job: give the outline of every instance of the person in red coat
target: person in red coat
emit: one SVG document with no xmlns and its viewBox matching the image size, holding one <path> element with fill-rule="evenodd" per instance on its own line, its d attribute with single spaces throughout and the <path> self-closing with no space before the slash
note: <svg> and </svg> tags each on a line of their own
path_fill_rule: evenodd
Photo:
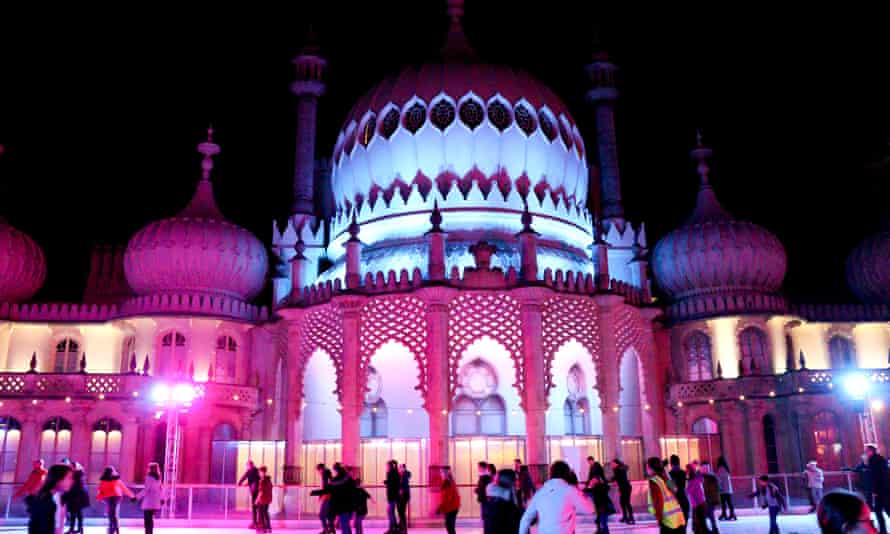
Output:
<svg viewBox="0 0 890 534">
<path fill-rule="evenodd" d="M 442 484 L 440 490 L 440 503 L 437 512 L 445 515 L 445 526 L 448 534 L 456 534 L 456 519 L 461 503 L 458 489 L 449 466 L 443 466 L 441 470 Z"/>
<path fill-rule="evenodd" d="M 273 485 L 272 480 L 268 473 L 266 466 L 259 467 L 260 478 L 258 489 L 259 489 L 255 504 L 257 508 L 258 522 L 256 526 L 257 532 L 271 533 L 271 523 L 269 513 L 269 507 L 273 500 Z"/>
<path fill-rule="evenodd" d="M 47 470 L 44 465 L 44 460 L 41 459 L 34 461 L 32 470 L 25 482 L 14 494 L 13 497 L 16 498 L 31 496 L 35 495 L 40 489 L 47 474 Z"/>
</svg>

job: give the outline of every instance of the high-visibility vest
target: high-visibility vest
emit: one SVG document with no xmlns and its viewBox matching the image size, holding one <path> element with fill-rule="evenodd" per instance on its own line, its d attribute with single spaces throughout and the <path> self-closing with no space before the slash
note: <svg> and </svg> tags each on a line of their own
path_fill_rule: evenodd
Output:
<svg viewBox="0 0 890 534">
<path fill-rule="evenodd" d="M 669 528 L 677 528 L 685 525 L 685 519 L 682 513 L 682 510 L 673 492 L 667 486 L 664 480 L 660 476 L 656 475 L 648 480 L 655 483 L 661 493 L 663 498 L 662 523 Z M 648 510 L 654 517 L 655 513 L 651 492 L 648 492 Z"/>
</svg>

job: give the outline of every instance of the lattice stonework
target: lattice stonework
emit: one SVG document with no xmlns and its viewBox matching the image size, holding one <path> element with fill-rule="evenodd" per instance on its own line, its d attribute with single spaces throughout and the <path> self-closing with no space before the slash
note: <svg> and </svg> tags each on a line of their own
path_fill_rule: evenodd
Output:
<svg viewBox="0 0 890 534">
<path fill-rule="evenodd" d="M 0 392 L 5 393 L 20 393 L 24 391 L 25 383 L 23 377 L 6 375 L 7 376 L 0 376 Z"/>
<path fill-rule="evenodd" d="M 422 392 L 425 399 L 427 388 L 426 323 L 425 303 L 416 297 L 407 297 L 381 298 L 373 299 L 364 306 L 361 313 L 360 330 L 360 358 L 361 380 L 365 380 L 367 369 L 375 352 L 386 342 L 395 341 L 403 344 L 411 351 L 418 363 L 419 373 L 416 389 Z"/>
<path fill-rule="evenodd" d="M 102 376 L 98 376 L 96 377 L 88 377 L 85 388 L 87 392 L 94 393 L 116 393 L 120 392 L 120 377 Z"/>
<path fill-rule="evenodd" d="M 453 396 L 457 383 L 461 355 L 473 342 L 487 335 L 504 346 L 514 361 L 516 387 L 522 399 L 524 383 L 523 377 L 522 332 L 519 303 L 509 295 L 494 293 L 470 293 L 459 296 L 449 304 L 449 360 L 450 390 Z"/>
<path fill-rule="evenodd" d="M 342 362 L 343 340 L 342 314 L 338 307 L 331 305 L 327 305 L 308 311 L 303 320 L 300 338 L 300 366 L 299 380 L 296 391 L 302 392 L 305 369 L 309 359 L 316 350 L 321 349 L 329 355 L 335 367 L 337 380 L 336 393 L 339 399 L 342 391 L 342 382 L 343 366 Z"/>
<path fill-rule="evenodd" d="M 591 355 L 594 365 L 599 356 L 599 336 L 596 304 L 590 298 L 580 297 L 561 297 L 553 297 L 545 303 L 542 316 L 543 326 L 543 335 L 542 344 L 545 358 L 546 388 L 548 395 L 553 386 L 554 380 L 551 369 L 556 354 L 565 343 L 573 340 L 579 342 Z"/>
<path fill-rule="evenodd" d="M 616 327 L 616 348 L 620 359 L 629 348 L 635 348 L 641 359 L 641 364 L 645 354 L 649 349 L 649 338 L 646 334 L 642 322 L 636 314 L 629 309 L 625 309 L 618 312 L 618 317 L 615 323 Z"/>
</svg>

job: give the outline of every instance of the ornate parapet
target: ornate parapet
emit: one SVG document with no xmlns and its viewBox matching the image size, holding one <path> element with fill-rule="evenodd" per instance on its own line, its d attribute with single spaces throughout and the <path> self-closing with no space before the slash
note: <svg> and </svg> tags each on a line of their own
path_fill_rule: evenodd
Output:
<svg viewBox="0 0 890 534">
<path fill-rule="evenodd" d="M 890 305 L 884 304 L 791 304 L 790 309 L 791 314 L 812 321 L 860 322 L 881 321 L 890 321 Z"/>
<path fill-rule="evenodd" d="M 240 300 L 226 297 L 184 294 L 165 294 L 130 298 L 120 305 L 73 304 L 67 303 L 48 303 L 32 304 L 0 303 L 0 320 L 62 322 L 102 322 L 134 316 L 147 315 L 177 315 L 182 314 L 221 317 L 253 322 L 266 320 L 269 316 L 267 308 L 252 305 Z"/>
<path fill-rule="evenodd" d="M 132 400 L 143 399 L 150 403 L 153 385 L 167 381 L 163 378 L 136 374 L 42 373 L 0 373 L 0 398 L 94 400 Z M 239 408 L 255 409 L 259 404 L 258 390 L 254 387 L 231 384 L 221 384 L 209 382 L 195 384 L 198 397 L 205 402 Z"/>
<path fill-rule="evenodd" d="M 792 371 L 779 375 L 756 375 L 730 379 L 720 379 L 672 384 L 668 390 L 667 401 L 669 406 L 718 402 L 718 401 L 786 397 L 794 395 L 833 393 L 841 376 L 851 372 L 861 373 L 872 383 L 872 387 L 890 394 L 890 369 L 859 369 L 854 371 L 846 370 L 804 370 Z"/>
</svg>

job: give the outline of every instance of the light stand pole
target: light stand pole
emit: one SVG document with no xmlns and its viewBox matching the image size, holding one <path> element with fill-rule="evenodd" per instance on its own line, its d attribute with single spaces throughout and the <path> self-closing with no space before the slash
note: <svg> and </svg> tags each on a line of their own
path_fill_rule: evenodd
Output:
<svg viewBox="0 0 890 534">
<path fill-rule="evenodd" d="M 156 385 L 152 393 L 153 399 L 158 406 L 163 406 L 166 410 L 167 423 L 166 427 L 164 461 L 164 493 L 162 503 L 162 517 L 170 519 L 175 518 L 176 510 L 176 485 L 178 480 L 179 464 L 181 453 L 182 430 L 179 421 L 180 413 L 187 411 L 196 396 L 194 385 L 188 381 L 172 385 L 162 384 Z"/>
</svg>

